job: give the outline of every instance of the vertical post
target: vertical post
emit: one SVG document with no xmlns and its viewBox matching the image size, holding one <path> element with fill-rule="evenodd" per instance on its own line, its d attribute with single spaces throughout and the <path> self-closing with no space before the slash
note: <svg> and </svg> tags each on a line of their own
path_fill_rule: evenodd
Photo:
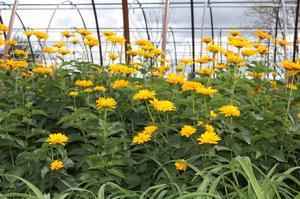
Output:
<svg viewBox="0 0 300 199">
<path fill-rule="evenodd" d="M 94 14 L 96 26 L 97 35 L 99 42 L 99 49 L 100 61 L 100 65 L 103 66 L 103 62 L 102 51 L 102 46 L 100 34 L 99 24 L 98 21 L 97 12 L 94 0 L 92 0 L 92 3 Z"/>
<path fill-rule="evenodd" d="M 284 34 L 283 39 L 286 40 L 287 30 L 287 22 L 286 9 L 285 0 L 281 0 L 283 12 L 283 28 Z M 284 59 L 287 59 L 287 50 L 286 45 L 283 46 L 284 50 Z"/>
<path fill-rule="evenodd" d="M 165 0 L 164 14 L 163 19 L 162 41 L 162 49 L 165 53 L 166 51 L 167 35 L 168 30 L 169 14 L 169 0 Z"/>
<path fill-rule="evenodd" d="M 211 34 L 213 42 L 214 45 L 214 30 L 213 19 L 212 8 L 210 4 L 210 0 L 208 0 L 208 3 L 210 14 L 211 30 Z"/>
<path fill-rule="evenodd" d="M 128 6 L 128 0 L 122 0 L 122 4 L 123 20 L 123 28 L 124 36 L 126 40 L 125 45 L 125 55 L 126 63 L 129 64 L 130 62 L 130 54 L 129 56 L 126 52 L 131 48 L 129 47 L 130 41 L 129 25 L 129 21 Z"/>
<path fill-rule="evenodd" d="M 9 40 L 11 39 L 13 27 L 16 14 L 17 7 L 19 2 L 19 0 L 15 0 L 12 11 L 10 19 L 8 32 L 7 34 L 7 38 L 5 39 Z M 3 55 L 3 59 L 6 60 L 6 54 L 8 53 L 9 49 L 10 46 L 5 44 L 4 54 Z"/>
<path fill-rule="evenodd" d="M 298 38 L 298 28 L 299 14 L 300 10 L 299 12 L 300 6 L 300 0 L 297 0 L 296 15 L 295 25 L 294 34 L 293 52 L 293 60 L 295 63 L 296 57 L 297 42 Z"/>
<path fill-rule="evenodd" d="M 191 24 L 192 40 L 192 58 L 194 62 L 195 59 L 195 34 L 194 19 L 194 1 L 192 0 L 190 1 L 191 15 Z M 192 70 L 192 78 L 196 77 L 195 76 L 195 64 L 193 61 Z"/>
<path fill-rule="evenodd" d="M 205 0 L 205 3 L 203 9 L 202 21 L 201 32 L 201 40 L 203 37 L 204 31 L 205 17 L 205 13 L 208 1 L 209 0 Z M 202 58 L 203 48 L 203 42 L 201 42 L 200 45 L 200 55 Z"/>
</svg>

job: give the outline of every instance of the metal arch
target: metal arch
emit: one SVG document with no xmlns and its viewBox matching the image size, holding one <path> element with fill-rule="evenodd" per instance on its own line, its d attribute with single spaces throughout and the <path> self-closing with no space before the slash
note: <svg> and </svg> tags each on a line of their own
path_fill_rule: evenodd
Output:
<svg viewBox="0 0 300 199">
<path fill-rule="evenodd" d="M 147 38 L 150 42 L 151 40 L 150 33 L 149 31 L 148 22 L 144 8 L 142 6 L 142 2 L 141 4 L 139 0 L 136 0 L 134 3 L 136 2 L 139 6 L 140 10 L 141 9 L 145 24 L 145 27 L 147 35 Z"/>
<path fill-rule="evenodd" d="M 214 45 L 214 26 L 213 19 L 212 8 L 210 0 L 208 0 L 208 3 L 210 14 L 211 30 L 211 34 L 213 42 Z"/>
<path fill-rule="evenodd" d="M 32 46 L 31 44 L 30 37 L 27 36 L 27 40 L 29 45 L 30 51 L 32 57 L 32 61 L 35 62 L 35 59 Z M 16 11 L 16 15 L 21 24 L 24 31 L 28 30 L 27 29 L 23 21 L 18 13 Z M 4 3 L 6 2 L 1 2 L 1 4 L 6 5 L 10 7 L 12 6 L 9 4 Z M 0 22 L 3 23 L 2 15 L 0 13 Z M 6 41 L 6 35 L 4 32 L 4 37 Z"/>
<path fill-rule="evenodd" d="M 46 33 L 48 33 L 53 19 L 56 13 L 60 6 L 66 4 L 64 3 L 68 3 L 72 6 L 74 6 L 80 16 L 82 22 L 85 29 L 87 29 L 86 24 L 82 15 L 79 9 L 76 4 L 75 5 L 72 1 L 66 0 L 68 1 L 63 1 L 63 2 L 57 5 L 57 6 L 54 10 L 49 21 L 46 31 Z M 41 61 L 44 55 L 44 52 L 42 50 L 41 55 Z M 46 41 L 44 41 L 43 46 L 45 46 L 46 45 Z M 86 52 L 88 52 L 86 45 L 85 48 Z M 90 51 L 91 57 L 92 55 L 92 51 Z"/>
<path fill-rule="evenodd" d="M 194 78 L 195 78 L 195 61 L 194 63 L 195 57 L 195 29 L 194 25 L 195 27 L 194 18 L 194 1 L 192 0 L 190 1 L 191 17 L 191 25 L 192 41 L 192 57 L 193 61 L 192 68 L 192 72 L 191 77 Z"/>
<path fill-rule="evenodd" d="M 175 58 L 175 63 L 177 66 L 177 50 L 175 37 L 174 32 L 171 26 L 170 29 L 172 35 L 174 48 Z"/>
<path fill-rule="evenodd" d="M 208 0 L 205 0 L 205 3 L 203 9 L 202 21 L 201 30 L 201 39 L 203 38 L 204 30 L 205 17 L 205 13 L 208 2 Z M 201 42 L 200 47 L 200 57 L 202 57 L 203 51 L 203 42 Z"/>
<path fill-rule="evenodd" d="M 100 32 L 98 20 L 96 8 L 94 0 L 92 0 L 92 2 L 94 14 L 96 26 L 97 35 L 99 42 L 99 49 L 100 61 L 100 65 L 103 66 L 103 62 L 102 51 L 102 46 L 101 48 L 102 44 L 101 41 Z"/>
<path fill-rule="evenodd" d="M 283 13 L 283 32 L 284 30 L 283 35 L 283 39 L 286 40 L 287 30 L 287 18 L 286 9 L 285 0 L 281 0 L 281 5 Z M 287 50 L 285 45 L 284 48 L 284 59 L 287 59 Z"/>
<path fill-rule="evenodd" d="M 300 0 L 297 0 L 296 15 L 295 25 L 294 34 L 293 50 L 293 62 L 295 62 L 296 58 L 297 45 L 298 35 L 298 26 L 300 5 Z"/>
</svg>

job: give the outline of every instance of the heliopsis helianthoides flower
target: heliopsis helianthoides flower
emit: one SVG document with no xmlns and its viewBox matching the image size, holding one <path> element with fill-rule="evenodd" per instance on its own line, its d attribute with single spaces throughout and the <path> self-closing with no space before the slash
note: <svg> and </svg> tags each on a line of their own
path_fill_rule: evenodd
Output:
<svg viewBox="0 0 300 199">
<path fill-rule="evenodd" d="M 28 37 L 32 37 L 30 36 L 34 35 L 34 31 L 32 30 L 26 30 L 28 31 L 24 31 L 23 34 L 24 34 Z"/>
<path fill-rule="evenodd" d="M 200 126 L 205 123 L 201 120 L 197 120 L 197 121 L 196 125 L 199 126 Z"/>
<path fill-rule="evenodd" d="M 262 45 L 257 48 L 257 52 L 262 55 L 270 53 L 269 52 L 269 48 L 266 46 Z"/>
<path fill-rule="evenodd" d="M 233 46 L 239 49 L 243 48 L 244 47 L 248 47 L 250 46 L 250 42 L 246 39 L 241 37 L 228 37 L 228 45 Z"/>
<path fill-rule="evenodd" d="M 117 102 L 112 98 L 107 98 L 101 97 L 97 99 L 96 103 L 96 107 L 101 109 L 102 108 L 110 108 L 115 109 L 117 105 Z"/>
<path fill-rule="evenodd" d="M 14 40 L 9 40 L 5 41 L 6 46 L 7 45 L 11 45 L 14 46 L 18 44 L 18 41 Z"/>
<path fill-rule="evenodd" d="M 207 44 L 212 42 L 214 40 L 212 38 L 208 37 L 204 37 L 200 40 L 203 42 Z"/>
<path fill-rule="evenodd" d="M 210 112 L 210 117 L 214 119 L 217 118 L 217 114 L 212 110 Z"/>
<path fill-rule="evenodd" d="M 93 88 L 95 92 L 96 91 L 103 92 L 103 93 L 107 91 L 107 89 L 105 87 L 101 86 L 96 86 Z"/>
<path fill-rule="evenodd" d="M 225 116 L 226 117 L 237 117 L 241 115 L 239 114 L 241 114 L 239 110 L 236 106 L 231 105 L 228 105 L 224 106 L 220 108 L 219 107 L 219 112 Z"/>
<path fill-rule="evenodd" d="M 23 50 L 16 49 L 15 51 L 14 49 L 14 54 L 20 56 L 27 56 L 29 53 Z"/>
<path fill-rule="evenodd" d="M 222 51 L 222 46 L 213 44 L 211 44 L 207 46 L 206 49 L 208 51 L 213 53 L 214 54 L 215 54 Z"/>
<path fill-rule="evenodd" d="M 241 54 L 246 57 L 249 57 L 254 55 L 258 52 L 254 49 L 243 49 L 242 51 L 241 49 Z"/>
<path fill-rule="evenodd" d="M 136 93 L 133 97 L 133 100 L 145 100 L 154 99 L 156 95 L 155 91 L 150 91 L 146 89 L 142 90 L 141 90 Z"/>
<path fill-rule="evenodd" d="M 76 91 L 71 91 L 71 93 L 70 91 L 68 95 L 74 97 L 78 96 L 80 94 Z"/>
<path fill-rule="evenodd" d="M 219 63 L 220 64 L 217 64 L 213 67 L 216 69 L 220 70 L 228 68 L 228 65 Z"/>
<path fill-rule="evenodd" d="M 19 69 L 20 68 L 27 68 L 29 65 L 29 63 L 25 61 L 13 60 L 6 60 L 6 62 L 2 62 L 6 64 L 15 70 Z"/>
<path fill-rule="evenodd" d="M 100 44 L 99 40 L 95 38 L 91 38 L 87 39 L 84 43 L 86 45 L 90 47 L 91 48 L 95 46 L 99 46 Z"/>
<path fill-rule="evenodd" d="M 210 87 L 207 88 L 203 87 L 199 87 L 196 89 L 196 93 L 206 95 L 212 95 L 216 93 L 217 92 L 219 92 L 217 90 Z"/>
<path fill-rule="evenodd" d="M 135 136 L 133 137 L 132 142 L 132 143 L 137 144 L 142 144 L 147 142 L 150 141 L 152 136 L 150 136 L 152 135 L 144 132 L 141 132 L 139 133 Z"/>
<path fill-rule="evenodd" d="M 126 41 L 126 39 L 122 37 L 119 37 L 115 35 L 111 35 L 113 36 L 109 36 L 106 38 L 107 40 L 108 41 L 115 44 L 124 45 Z"/>
<path fill-rule="evenodd" d="M 107 37 L 110 36 L 112 36 L 116 34 L 115 32 L 109 31 L 103 31 L 102 34 Z"/>
<path fill-rule="evenodd" d="M 108 69 L 109 69 L 109 73 L 110 75 L 117 74 L 136 74 L 138 71 L 136 69 L 128 67 L 124 65 L 120 64 L 113 64 L 111 65 L 110 65 Z"/>
<path fill-rule="evenodd" d="M 92 31 L 85 29 L 76 29 L 76 32 L 81 35 L 84 36 L 92 34 Z"/>
<path fill-rule="evenodd" d="M 205 131 L 210 132 L 215 132 L 215 128 L 211 125 L 210 124 L 206 124 L 205 127 Z"/>
<path fill-rule="evenodd" d="M 63 162 L 59 160 L 54 160 L 50 165 L 50 169 L 53 171 L 57 171 L 63 168 L 64 166 Z"/>
<path fill-rule="evenodd" d="M 267 33 L 264 32 L 260 30 L 256 30 L 254 33 L 254 35 L 255 35 L 261 40 L 267 39 L 271 39 L 273 37 Z"/>
<path fill-rule="evenodd" d="M 285 87 L 292 90 L 297 90 L 298 88 L 296 84 L 288 83 L 290 84 L 286 84 Z"/>
<path fill-rule="evenodd" d="M 52 68 L 42 67 L 35 67 L 37 68 L 33 68 L 32 71 L 33 73 L 42 74 L 50 74 L 54 71 L 53 70 Z"/>
<path fill-rule="evenodd" d="M 298 64 L 294 62 L 287 60 L 285 60 L 281 62 L 280 63 L 279 65 L 287 69 L 287 70 L 291 70 L 300 71 L 300 64 Z"/>
<path fill-rule="evenodd" d="M 270 81 L 271 86 L 274 91 L 280 90 L 279 89 L 279 87 L 276 81 Z"/>
<path fill-rule="evenodd" d="M 230 30 L 228 33 L 232 36 L 234 37 L 239 36 L 241 35 L 240 31 L 234 30 Z"/>
<path fill-rule="evenodd" d="M 47 53 L 52 54 L 56 53 L 56 50 L 53 48 L 49 47 L 45 47 L 42 49 L 44 50 L 42 51 Z"/>
<path fill-rule="evenodd" d="M 215 73 L 216 72 L 212 69 L 206 68 L 202 68 L 200 69 L 199 70 L 199 74 L 206 75 L 211 75 Z"/>
<path fill-rule="evenodd" d="M 47 139 L 47 142 L 51 145 L 65 145 L 66 141 L 67 143 L 69 139 L 65 134 L 59 133 L 53 133 L 49 135 Z"/>
<path fill-rule="evenodd" d="M 202 64 L 204 64 L 210 62 L 210 57 L 206 56 L 204 56 L 200 58 L 196 58 L 195 61 L 196 62 Z"/>
<path fill-rule="evenodd" d="M 126 80 L 122 79 L 121 80 L 117 80 L 111 83 L 110 86 L 114 89 L 121 88 L 125 88 L 129 86 L 130 82 Z"/>
<path fill-rule="evenodd" d="M 90 88 L 87 88 L 83 90 L 83 92 L 88 93 L 92 93 L 94 90 Z"/>
<path fill-rule="evenodd" d="M 228 54 L 226 57 L 228 62 L 231 63 L 235 64 L 240 67 L 241 66 L 243 65 L 245 61 L 244 58 L 238 55 L 234 54 Z"/>
<path fill-rule="evenodd" d="M 52 44 L 53 47 L 60 48 L 67 46 L 67 43 L 65 42 L 56 42 Z"/>
<path fill-rule="evenodd" d="M 189 137 L 195 133 L 196 132 L 196 128 L 195 128 L 192 126 L 188 125 L 184 125 L 180 131 L 181 132 L 179 132 L 181 136 Z"/>
<path fill-rule="evenodd" d="M 152 136 L 154 132 L 158 129 L 158 127 L 154 125 L 148 125 L 150 126 L 146 126 L 143 131 L 143 133 L 144 133 L 148 134 Z"/>
<path fill-rule="evenodd" d="M 34 31 L 33 34 L 34 35 L 39 39 L 37 40 L 46 40 L 50 37 L 49 36 L 46 32 L 38 31 Z"/>
<path fill-rule="evenodd" d="M 174 165 L 175 165 L 177 170 L 181 171 L 185 171 L 187 168 L 188 164 L 186 160 L 182 159 L 181 159 L 177 161 L 176 161 Z"/>
<path fill-rule="evenodd" d="M 158 58 L 157 61 L 158 62 L 166 64 L 170 62 L 170 61 L 164 58 Z"/>
<path fill-rule="evenodd" d="M 299 118 L 300 120 L 300 112 L 297 116 L 297 118 Z"/>
<path fill-rule="evenodd" d="M 66 55 L 74 53 L 72 51 L 67 49 L 63 49 L 59 48 L 56 52 L 62 55 Z"/>
<path fill-rule="evenodd" d="M 75 44 L 74 45 L 78 43 L 80 43 L 79 39 L 73 38 L 75 39 L 71 39 L 71 43 Z"/>
<path fill-rule="evenodd" d="M 283 40 L 279 39 L 278 42 L 279 45 L 284 46 L 292 44 L 291 43 L 285 40 Z"/>
<path fill-rule="evenodd" d="M 184 91 L 194 91 L 198 88 L 200 88 L 204 87 L 201 83 L 193 81 L 187 81 L 183 82 L 181 89 Z"/>
<path fill-rule="evenodd" d="M 182 59 L 178 62 L 181 64 L 186 65 L 192 65 L 194 63 L 192 59 Z"/>
<path fill-rule="evenodd" d="M 76 86 L 82 87 L 86 87 L 93 86 L 93 82 L 90 80 L 77 80 L 75 83 Z"/>
<path fill-rule="evenodd" d="M 264 73 L 258 72 L 248 72 L 248 76 L 250 77 L 257 78 L 263 78 L 264 77 Z"/>
<path fill-rule="evenodd" d="M 173 102 L 167 100 L 163 100 L 153 99 L 155 100 L 151 100 L 150 102 L 155 110 L 161 112 L 172 111 L 176 111 L 176 108 Z"/>
<path fill-rule="evenodd" d="M 176 74 L 170 73 L 172 74 L 168 74 L 168 76 L 166 80 L 168 82 L 172 84 L 176 84 L 183 83 L 185 80 L 185 75 L 181 74 Z"/>
<path fill-rule="evenodd" d="M 108 53 L 108 58 L 114 61 L 115 60 L 119 58 L 119 55 L 117 54 L 110 53 L 109 55 Z"/>
<path fill-rule="evenodd" d="M 75 36 L 75 34 L 68 31 L 63 31 L 62 30 L 61 35 L 67 38 Z"/>
<path fill-rule="evenodd" d="M 184 70 L 186 68 L 183 66 L 176 66 L 176 71 L 180 72 Z"/>
<path fill-rule="evenodd" d="M 206 131 L 200 135 L 198 139 L 197 139 L 199 144 L 201 145 L 202 144 L 218 144 L 218 143 L 221 139 L 217 133 L 213 131 L 212 132 Z"/>
<path fill-rule="evenodd" d="M 7 32 L 8 31 L 8 27 L 5 25 L 1 23 L 0 24 L 0 31 L 3 32 Z"/>
</svg>

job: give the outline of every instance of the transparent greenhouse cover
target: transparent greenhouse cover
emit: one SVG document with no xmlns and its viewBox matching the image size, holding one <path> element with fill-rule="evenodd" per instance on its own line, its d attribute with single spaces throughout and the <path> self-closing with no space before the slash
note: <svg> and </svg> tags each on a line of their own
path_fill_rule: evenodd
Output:
<svg viewBox="0 0 300 199">
<path fill-rule="evenodd" d="M 54 0 L 20 0 L 17 12 L 26 27 L 39 30 L 46 31 L 48 26 L 50 36 L 49 43 L 61 40 L 60 32 L 64 30 L 72 31 L 76 28 L 83 28 L 83 20 L 89 30 L 90 29 L 96 34 L 94 14 L 90 0 L 72 0 L 71 2 L 77 6 L 82 16 L 82 20 L 76 9 L 70 5 L 70 1 Z M 276 24 L 264 25 L 267 23 L 253 23 L 254 16 L 248 13 L 254 9 L 264 9 L 271 12 L 276 8 L 281 6 L 278 1 L 265 0 L 261 1 L 249 0 L 212 0 L 210 3 L 212 11 L 214 33 L 215 41 L 221 44 L 226 43 L 227 32 L 233 29 L 240 30 L 245 37 L 252 37 L 253 33 L 256 29 L 261 29 L 273 33 Z M 130 33 L 131 41 L 138 39 L 147 38 L 145 22 L 141 7 L 145 13 L 146 18 L 151 40 L 157 46 L 161 46 L 162 23 L 164 4 L 164 0 L 128 0 Z M 189 0 L 171 0 L 170 5 L 169 28 L 167 43 L 167 51 L 170 59 L 175 59 L 174 51 L 176 47 L 176 58 L 179 59 L 191 56 L 191 9 Z M 95 0 L 100 28 L 100 31 L 108 30 L 116 32 L 121 36 L 123 35 L 123 27 L 122 4 L 122 0 Z M 196 56 L 200 49 L 200 43 L 202 22 L 205 0 L 194 0 L 195 24 L 195 42 Z M 12 8 L 4 4 L 13 4 L 14 0 L 4 0 L 0 5 L 1 15 L 5 24 L 8 25 Z M 211 27 L 210 9 L 207 7 L 205 12 L 204 29 L 204 36 L 211 37 L 212 34 Z M 20 21 L 16 18 L 14 26 L 14 35 L 17 36 L 23 31 Z M 294 24 L 287 24 L 287 40 L 293 41 Z M 295 9 L 296 1 L 289 0 L 284 2 L 287 9 Z M 52 15 L 59 4 L 64 4 L 59 7 L 54 15 Z M 95 47 L 95 53 L 96 60 L 99 56 Z M 50 25 L 51 15 L 53 18 Z"/>
</svg>

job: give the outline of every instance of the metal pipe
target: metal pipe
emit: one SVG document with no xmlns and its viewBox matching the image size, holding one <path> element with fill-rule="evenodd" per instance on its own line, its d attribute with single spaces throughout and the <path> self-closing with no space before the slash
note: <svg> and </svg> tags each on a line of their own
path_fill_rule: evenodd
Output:
<svg viewBox="0 0 300 199">
<path fill-rule="evenodd" d="M 151 40 L 151 39 L 150 35 L 147 21 L 146 14 L 142 6 L 142 4 L 138 1 L 140 0 L 136 0 L 137 4 L 138 3 L 143 15 L 144 20 L 145 24 L 145 27 L 147 35 L 147 38 L 150 42 Z"/>
<path fill-rule="evenodd" d="M 192 41 L 192 57 L 193 61 L 192 68 L 192 72 L 191 77 L 194 78 L 195 78 L 195 61 L 194 63 L 195 57 L 195 32 L 194 25 L 195 27 L 194 20 L 194 1 L 192 0 L 190 0 L 191 17 L 191 25 Z"/>
<path fill-rule="evenodd" d="M 11 14 L 10 21 L 8 29 L 7 38 L 5 39 L 10 40 L 11 38 L 12 32 L 15 18 L 16 14 L 16 11 L 18 6 L 19 0 L 15 0 Z M 5 44 L 4 54 L 3 55 L 3 59 L 6 60 L 7 58 L 6 56 L 9 50 L 10 45 Z"/>
<path fill-rule="evenodd" d="M 171 26 L 170 29 L 172 35 L 174 48 L 175 59 L 175 63 L 177 66 L 178 62 L 177 55 L 177 50 L 175 37 L 174 32 Z"/>
<path fill-rule="evenodd" d="M 281 0 L 282 7 L 283 11 L 283 28 L 284 30 L 283 35 L 283 39 L 286 40 L 287 30 L 287 20 L 286 11 L 285 0 Z M 283 46 L 284 50 L 284 59 L 287 59 L 287 50 L 285 45 Z"/>
<path fill-rule="evenodd" d="M 298 35 L 298 26 L 300 5 L 300 0 L 297 0 L 296 15 L 295 25 L 294 34 L 293 50 L 293 62 L 295 62 L 296 58 L 297 45 Z"/>
<path fill-rule="evenodd" d="M 202 22 L 201 29 L 201 39 L 203 38 L 204 30 L 205 16 L 206 7 L 207 7 L 208 0 L 205 0 L 205 6 L 203 8 Z M 203 42 L 201 42 L 200 47 L 200 57 L 202 57 L 203 51 Z"/>
<path fill-rule="evenodd" d="M 208 3 L 210 14 L 211 30 L 211 34 L 213 42 L 214 45 L 214 26 L 213 23 L 214 25 L 213 20 L 212 7 L 209 5 L 211 4 L 210 0 L 208 0 Z"/>
<path fill-rule="evenodd" d="M 129 64 L 130 62 L 130 54 L 129 56 L 126 52 L 130 49 L 132 49 L 129 47 L 130 43 L 130 38 L 129 27 L 129 23 L 128 6 L 128 1 L 126 0 L 122 0 L 122 4 L 123 18 L 123 24 L 124 36 L 126 40 L 125 45 L 125 55 L 126 63 Z"/>
<path fill-rule="evenodd" d="M 98 20 L 96 8 L 94 0 L 92 0 L 92 2 L 94 14 L 96 26 L 97 35 L 99 43 L 99 49 L 100 61 L 100 65 L 103 66 L 103 62 L 102 51 L 102 45 L 101 41 L 100 32 Z"/>
<path fill-rule="evenodd" d="M 164 14 L 163 18 L 163 22 L 162 37 L 162 49 L 165 53 L 166 52 L 166 48 L 167 36 L 168 27 L 169 17 L 169 7 L 170 3 L 169 0 L 165 0 Z"/>
</svg>

